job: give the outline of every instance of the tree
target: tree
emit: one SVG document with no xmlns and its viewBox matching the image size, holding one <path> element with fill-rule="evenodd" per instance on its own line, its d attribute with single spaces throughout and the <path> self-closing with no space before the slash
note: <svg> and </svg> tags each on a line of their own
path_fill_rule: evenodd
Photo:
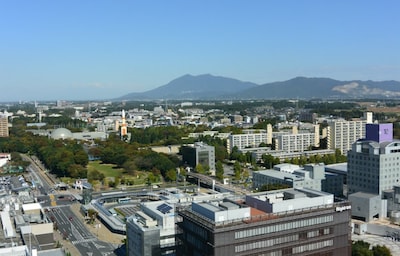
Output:
<svg viewBox="0 0 400 256">
<path fill-rule="evenodd" d="M 201 174 L 206 174 L 206 172 L 205 168 L 202 164 L 198 163 L 200 164 L 197 164 L 195 168 L 196 172 L 200 173 Z"/>
<path fill-rule="evenodd" d="M 137 165 L 136 167 L 135 161 L 131 160 L 126 161 L 123 165 L 123 169 L 127 172 L 127 174 L 136 176 Z"/>
<path fill-rule="evenodd" d="M 369 250 L 370 244 L 366 242 L 362 241 L 355 241 L 357 242 L 353 242 L 352 247 L 352 256 L 373 256 L 373 255 L 372 251 Z"/>
<path fill-rule="evenodd" d="M 280 162 L 279 158 L 274 158 L 272 155 L 268 154 L 263 154 L 262 157 L 263 162 L 263 166 L 267 168 L 272 169 L 274 165 L 279 164 Z"/>
<path fill-rule="evenodd" d="M 246 169 L 245 169 L 242 174 L 244 180 L 248 179 L 250 176 L 250 174 L 248 170 Z"/>
<path fill-rule="evenodd" d="M 267 147 L 268 146 L 265 142 L 261 142 L 259 145 L 259 147 Z"/>
<path fill-rule="evenodd" d="M 286 184 L 273 183 L 275 184 L 266 184 L 262 185 L 260 189 L 258 190 L 261 191 L 269 191 L 283 189 L 290 188 L 290 186 Z"/>
<path fill-rule="evenodd" d="M 392 256 L 392 255 L 389 249 L 385 246 L 384 246 L 377 245 L 372 248 L 372 250 L 373 256 Z"/>
<path fill-rule="evenodd" d="M 185 168 L 181 167 L 179 167 L 179 175 L 182 176 L 186 176 L 187 172 Z"/>
<path fill-rule="evenodd" d="M 147 185 L 151 185 L 153 183 L 157 182 L 159 179 L 158 175 L 157 175 L 152 172 L 151 172 L 149 173 L 148 174 L 147 181 Z"/>
<path fill-rule="evenodd" d="M 346 156 L 342 155 L 341 151 L 339 150 L 341 149 L 336 149 L 335 151 L 336 163 L 348 162 L 347 161 L 347 160 Z"/>
<path fill-rule="evenodd" d="M 216 166 L 216 178 L 221 181 L 223 180 L 224 174 L 224 170 L 223 165 L 221 161 L 217 161 Z"/>
<path fill-rule="evenodd" d="M 236 146 L 234 146 L 231 151 L 230 156 L 230 160 L 238 160 L 240 158 L 241 154 Z"/>
<path fill-rule="evenodd" d="M 223 145 L 213 145 L 215 148 L 215 159 L 218 161 L 223 161 L 223 160 L 228 158 L 228 154 L 225 146 Z"/>
<path fill-rule="evenodd" d="M 114 181 L 115 185 L 115 189 L 116 188 L 120 185 L 121 181 L 120 183 L 120 177 L 115 177 Z"/>
<path fill-rule="evenodd" d="M 88 159 L 88 155 L 82 150 L 84 149 L 80 150 L 76 152 L 75 151 L 74 157 L 75 163 L 80 165 L 84 167 L 87 166 L 89 160 Z"/>
<path fill-rule="evenodd" d="M 242 168 L 239 162 L 237 161 L 235 161 L 234 166 L 234 172 L 235 178 L 236 180 L 240 180 L 242 172 Z"/>
<path fill-rule="evenodd" d="M 171 169 L 167 171 L 165 177 L 167 181 L 176 181 L 177 177 L 176 171 L 175 169 Z"/>
<path fill-rule="evenodd" d="M 93 224 L 98 214 L 99 213 L 95 210 L 90 208 L 87 213 L 89 218 L 89 224 Z"/>
<path fill-rule="evenodd" d="M 86 178 L 87 176 L 87 169 L 80 165 L 77 164 L 73 164 L 69 166 L 68 171 L 69 176 L 73 178 Z"/>
<path fill-rule="evenodd" d="M 250 152 L 246 152 L 245 157 L 246 161 L 245 159 L 246 163 L 252 163 L 252 164 L 256 161 L 253 161 L 252 153 Z"/>
<path fill-rule="evenodd" d="M 101 181 L 105 178 L 104 174 L 100 172 L 97 170 L 93 170 L 89 171 L 89 172 L 87 176 L 89 181 L 89 182 L 94 181 L 96 180 Z"/>
</svg>

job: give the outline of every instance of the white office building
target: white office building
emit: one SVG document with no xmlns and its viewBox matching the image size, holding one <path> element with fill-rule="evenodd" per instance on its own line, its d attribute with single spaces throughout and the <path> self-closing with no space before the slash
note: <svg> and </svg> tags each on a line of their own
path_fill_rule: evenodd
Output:
<svg viewBox="0 0 400 256">
<path fill-rule="evenodd" d="M 349 193 L 362 192 L 381 195 L 384 190 L 392 190 L 394 186 L 400 185 L 400 140 L 393 140 L 393 124 L 367 124 L 367 134 L 366 139 L 360 140 L 352 144 L 352 148 L 348 153 L 348 185 Z"/>
</svg>

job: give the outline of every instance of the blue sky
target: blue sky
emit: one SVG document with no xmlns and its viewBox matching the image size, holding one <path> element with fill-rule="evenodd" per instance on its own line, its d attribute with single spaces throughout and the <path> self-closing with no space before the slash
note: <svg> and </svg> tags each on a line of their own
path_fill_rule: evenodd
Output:
<svg viewBox="0 0 400 256">
<path fill-rule="evenodd" d="M 340 80 L 400 80 L 400 14 L 400 1 L 339 0 L 333 1 L 307 0 L 249 0 L 161 0 L 157 1 L 147 0 L 139 1 L 129 0 L 50 0 L 0 1 L 0 101 L 31 100 L 92 100 L 118 97 L 128 93 L 146 91 L 165 84 L 176 78 L 186 74 L 198 75 L 207 73 L 261 84 L 290 79 L 297 76 L 318 77 L 327 77 Z"/>
</svg>

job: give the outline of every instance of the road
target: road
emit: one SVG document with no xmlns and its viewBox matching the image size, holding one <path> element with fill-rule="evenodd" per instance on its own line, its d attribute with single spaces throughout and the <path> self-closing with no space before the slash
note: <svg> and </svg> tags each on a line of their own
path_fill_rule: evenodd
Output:
<svg viewBox="0 0 400 256">
<path fill-rule="evenodd" d="M 83 255 L 89 255 L 87 256 L 95 255 L 104 256 L 111 255 L 115 255 L 114 250 L 116 249 L 114 245 L 98 240 L 98 238 L 89 231 L 80 220 L 74 213 L 68 205 L 63 206 L 49 207 L 46 214 L 50 220 L 54 222 L 57 228 L 62 235 L 64 239 L 68 239 L 79 251 Z"/>
<path fill-rule="evenodd" d="M 40 192 L 40 193 L 45 195 L 51 191 L 54 191 L 54 183 L 46 174 L 41 164 L 37 158 L 36 157 L 32 157 L 32 158 L 26 155 L 22 154 L 21 155 L 23 159 L 23 160 L 28 161 L 31 163 L 28 168 L 31 174 L 33 180 L 35 181 L 37 188 Z"/>
<path fill-rule="evenodd" d="M 114 252 L 116 248 L 113 244 L 101 241 L 87 229 L 81 221 L 70 208 L 71 204 L 72 195 L 67 192 L 63 194 L 58 193 L 54 188 L 55 182 L 44 172 L 44 168 L 40 162 L 36 157 L 30 157 L 26 155 L 22 155 L 23 159 L 31 163 L 28 168 L 30 172 L 32 179 L 36 184 L 37 190 L 38 192 L 37 199 L 45 210 L 48 219 L 51 220 L 62 235 L 64 239 L 69 240 L 79 251 L 81 255 L 93 256 L 96 255 L 101 256 L 116 255 Z"/>
</svg>

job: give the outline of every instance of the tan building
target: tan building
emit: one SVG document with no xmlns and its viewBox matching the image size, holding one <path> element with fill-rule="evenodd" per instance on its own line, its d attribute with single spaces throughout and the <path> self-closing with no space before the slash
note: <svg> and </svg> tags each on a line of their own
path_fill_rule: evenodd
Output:
<svg viewBox="0 0 400 256">
<path fill-rule="evenodd" d="M 352 144 L 360 139 L 365 138 L 366 124 L 370 124 L 373 123 L 373 117 L 372 112 L 366 112 L 363 117 L 359 120 L 348 121 L 344 120 L 334 120 L 328 123 L 327 132 L 327 143 L 328 149 L 339 149 L 343 155 L 347 155 L 347 152 L 352 149 Z"/>
<path fill-rule="evenodd" d="M 8 122 L 8 118 L 5 116 L 0 116 L 0 137 L 8 137 L 9 135 Z"/>
</svg>

